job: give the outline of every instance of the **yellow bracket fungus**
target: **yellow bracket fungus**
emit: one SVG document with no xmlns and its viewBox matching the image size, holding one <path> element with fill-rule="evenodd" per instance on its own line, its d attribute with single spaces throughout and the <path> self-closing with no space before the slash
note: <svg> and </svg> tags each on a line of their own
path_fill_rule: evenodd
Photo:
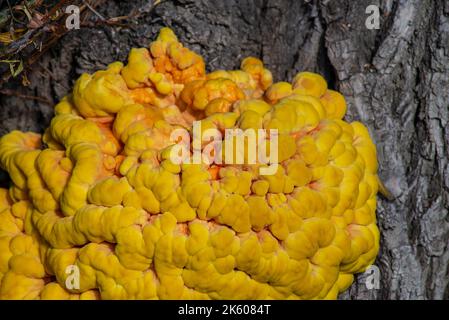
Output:
<svg viewBox="0 0 449 320">
<path fill-rule="evenodd" d="M 272 76 L 260 60 L 251 57 L 243 60 L 240 70 L 228 71 L 220 70 L 206 74 L 203 59 L 182 45 L 170 29 L 163 27 L 158 37 L 148 48 L 131 49 L 127 65 L 117 62 L 92 75 L 84 74 L 77 81 L 72 92 L 55 106 L 55 115 L 44 135 L 14 131 L 0 138 L 0 166 L 9 173 L 12 182 L 9 189 L 0 189 L 0 299 L 334 299 L 352 283 L 354 273 L 363 272 L 375 259 L 380 245 L 375 213 L 378 188 L 376 149 L 366 128 L 359 122 L 347 123 L 342 119 L 346 111 L 345 99 L 341 94 L 327 88 L 326 82 L 320 75 L 307 72 L 298 73 L 292 82 L 273 83 Z M 279 135 L 279 166 L 274 175 L 261 175 L 249 165 L 177 164 L 170 161 L 169 152 L 174 143 L 169 137 L 174 128 L 186 128 L 192 133 L 192 122 L 200 119 L 205 127 L 228 128 L 278 129 Z"/>
</svg>

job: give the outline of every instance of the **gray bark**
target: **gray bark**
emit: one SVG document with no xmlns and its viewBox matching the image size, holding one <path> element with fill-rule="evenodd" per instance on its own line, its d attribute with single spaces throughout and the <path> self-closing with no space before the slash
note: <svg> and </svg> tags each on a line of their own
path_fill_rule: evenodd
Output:
<svg viewBox="0 0 449 320">
<path fill-rule="evenodd" d="M 62 98 L 82 72 L 93 72 L 115 60 L 125 61 L 130 47 L 147 46 L 161 26 L 171 26 L 185 45 L 203 55 L 209 70 L 220 68 L 230 69 L 237 68 L 242 58 L 251 55 L 262 58 L 277 80 L 289 80 L 300 70 L 317 71 L 325 76 L 330 86 L 344 94 L 348 104 L 347 121 L 359 120 L 366 124 L 377 146 L 381 178 L 394 196 L 392 201 L 379 197 L 377 214 L 381 235 L 381 249 L 376 264 L 380 269 L 380 289 L 367 289 L 365 275 L 359 275 L 351 288 L 340 297 L 344 299 L 441 299 L 449 297 L 449 215 L 449 2 L 445 0 L 238 0 L 165 0 L 150 11 L 151 1 L 109 1 L 98 9 L 103 16 L 110 17 L 125 15 L 138 6 L 145 12 L 137 20 L 129 22 L 132 27 L 102 26 L 71 31 L 37 62 L 28 75 L 31 83 L 27 88 L 20 87 L 19 81 L 11 81 L 3 86 L 26 94 L 45 97 L 53 103 Z M 52 107 L 41 102 L 9 96 L 0 96 L 0 136 L 14 129 L 42 132 L 48 124 L 53 114 Z M 367 30 L 365 8 L 371 4 L 378 5 L 381 11 L 381 30 Z M 0 172 L 0 181 L 5 184 L 5 174 Z"/>
</svg>

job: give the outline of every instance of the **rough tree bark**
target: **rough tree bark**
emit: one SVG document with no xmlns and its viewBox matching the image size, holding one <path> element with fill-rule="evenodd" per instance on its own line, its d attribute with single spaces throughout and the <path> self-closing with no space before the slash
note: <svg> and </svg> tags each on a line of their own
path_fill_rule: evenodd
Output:
<svg viewBox="0 0 449 320">
<path fill-rule="evenodd" d="M 340 91 L 345 95 L 350 108 L 346 120 L 360 120 L 367 125 L 377 146 L 381 178 L 394 196 L 392 202 L 379 196 L 378 209 L 378 223 L 381 230 L 381 250 L 376 264 L 380 269 L 380 289 L 367 290 L 364 275 L 358 276 L 356 282 L 341 298 L 346 299 L 440 299 L 449 297 L 449 215 L 449 16 L 449 2 L 445 0 L 205 0 L 164 0 L 150 11 L 151 1 L 109 1 L 97 10 L 105 17 L 123 16 L 139 6 L 144 12 L 136 21 L 129 21 L 131 28 L 104 25 L 72 31 L 63 38 L 35 64 L 28 76 L 32 83 L 25 89 L 17 82 L 11 81 L 2 87 L 15 90 L 24 94 L 44 97 L 54 103 L 66 94 L 76 78 L 83 72 L 92 72 L 115 60 L 125 61 L 129 47 L 146 46 L 154 37 L 160 27 L 166 25 L 172 27 L 185 45 L 203 55 L 209 69 L 224 68 L 229 69 L 236 68 L 243 57 L 253 55 L 262 58 L 272 71 L 276 80 L 290 80 L 297 71 L 308 70 L 323 73 L 331 87 Z M 12 96 L 0 96 L 0 136 L 14 129 L 43 132 L 53 114 L 51 105 Z M 382 13 L 380 30 L 369 30 L 365 27 L 366 7 L 371 4 L 378 5 Z M 5 185 L 6 175 L 0 172 L 0 180 Z M 100 19 L 95 14 L 92 19 Z"/>
</svg>

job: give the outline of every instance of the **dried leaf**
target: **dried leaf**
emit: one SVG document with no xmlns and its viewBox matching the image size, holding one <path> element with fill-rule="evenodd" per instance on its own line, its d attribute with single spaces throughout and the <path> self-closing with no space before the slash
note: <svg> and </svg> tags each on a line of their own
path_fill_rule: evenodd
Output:
<svg viewBox="0 0 449 320">
<path fill-rule="evenodd" d="M 10 32 L 0 33 L 0 43 L 9 44 L 16 40 L 22 36 L 26 30 L 27 29 L 20 28 L 22 29 L 17 29 L 12 32 Z"/>
<path fill-rule="evenodd" d="M 38 12 L 35 12 L 31 20 L 29 21 L 28 26 L 29 29 L 35 29 L 41 27 L 43 24 L 43 20 L 44 16 Z"/>
<path fill-rule="evenodd" d="M 30 82 L 26 74 L 23 74 L 22 77 L 22 85 L 26 87 L 30 85 Z"/>
<path fill-rule="evenodd" d="M 0 43 L 8 44 L 12 42 L 13 42 L 13 40 L 11 34 L 8 32 L 4 32 L 6 33 L 0 33 Z"/>
</svg>

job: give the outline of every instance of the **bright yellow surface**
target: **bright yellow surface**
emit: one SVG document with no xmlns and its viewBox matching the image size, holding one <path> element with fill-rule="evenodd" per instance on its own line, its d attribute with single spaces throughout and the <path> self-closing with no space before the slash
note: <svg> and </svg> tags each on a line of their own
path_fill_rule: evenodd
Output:
<svg viewBox="0 0 449 320">
<path fill-rule="evenodd" d="M 257 58 L 246 58 L 238 71 L 215 71 L 206 75 L 202 58 L 180 44 L 172 31 L 165 27 L 149 48 L 132 49 L 126 67 L 119 61 L 92 75 L 84 74 L 77 81 L 72 92 L 55 107 L 55 116 L 43 136 L 15 131 L 0 138 L 0 164 L 10 175 L 13 183 L 8 190 L 0 189 L 0 299 L 334 299 L 352 283 L 354 273 L 362 272 L 375 260 L 379 247 L 379 235 L 375 215 L 378 186 L 376 151 L 366 128 L 360 123 L 342 121 L 347 106 L 342 95 L 327 88 L 325 80 L 319 75 L 307 72 L 299 73 L 291 84 L 286 82 L 273 83 L 270 71 Z M 177 127 L 191 128 L 192 121 L 201 119 L 204 127 L 279 129 L 279 168 L 274 176 L 262 176 L 251 166 L 176 165 L 169 160 L 170 132 Z M 76 265 L 80 272 L 80 289 L 66 290 L 66 267 Z"/>
</svg>

